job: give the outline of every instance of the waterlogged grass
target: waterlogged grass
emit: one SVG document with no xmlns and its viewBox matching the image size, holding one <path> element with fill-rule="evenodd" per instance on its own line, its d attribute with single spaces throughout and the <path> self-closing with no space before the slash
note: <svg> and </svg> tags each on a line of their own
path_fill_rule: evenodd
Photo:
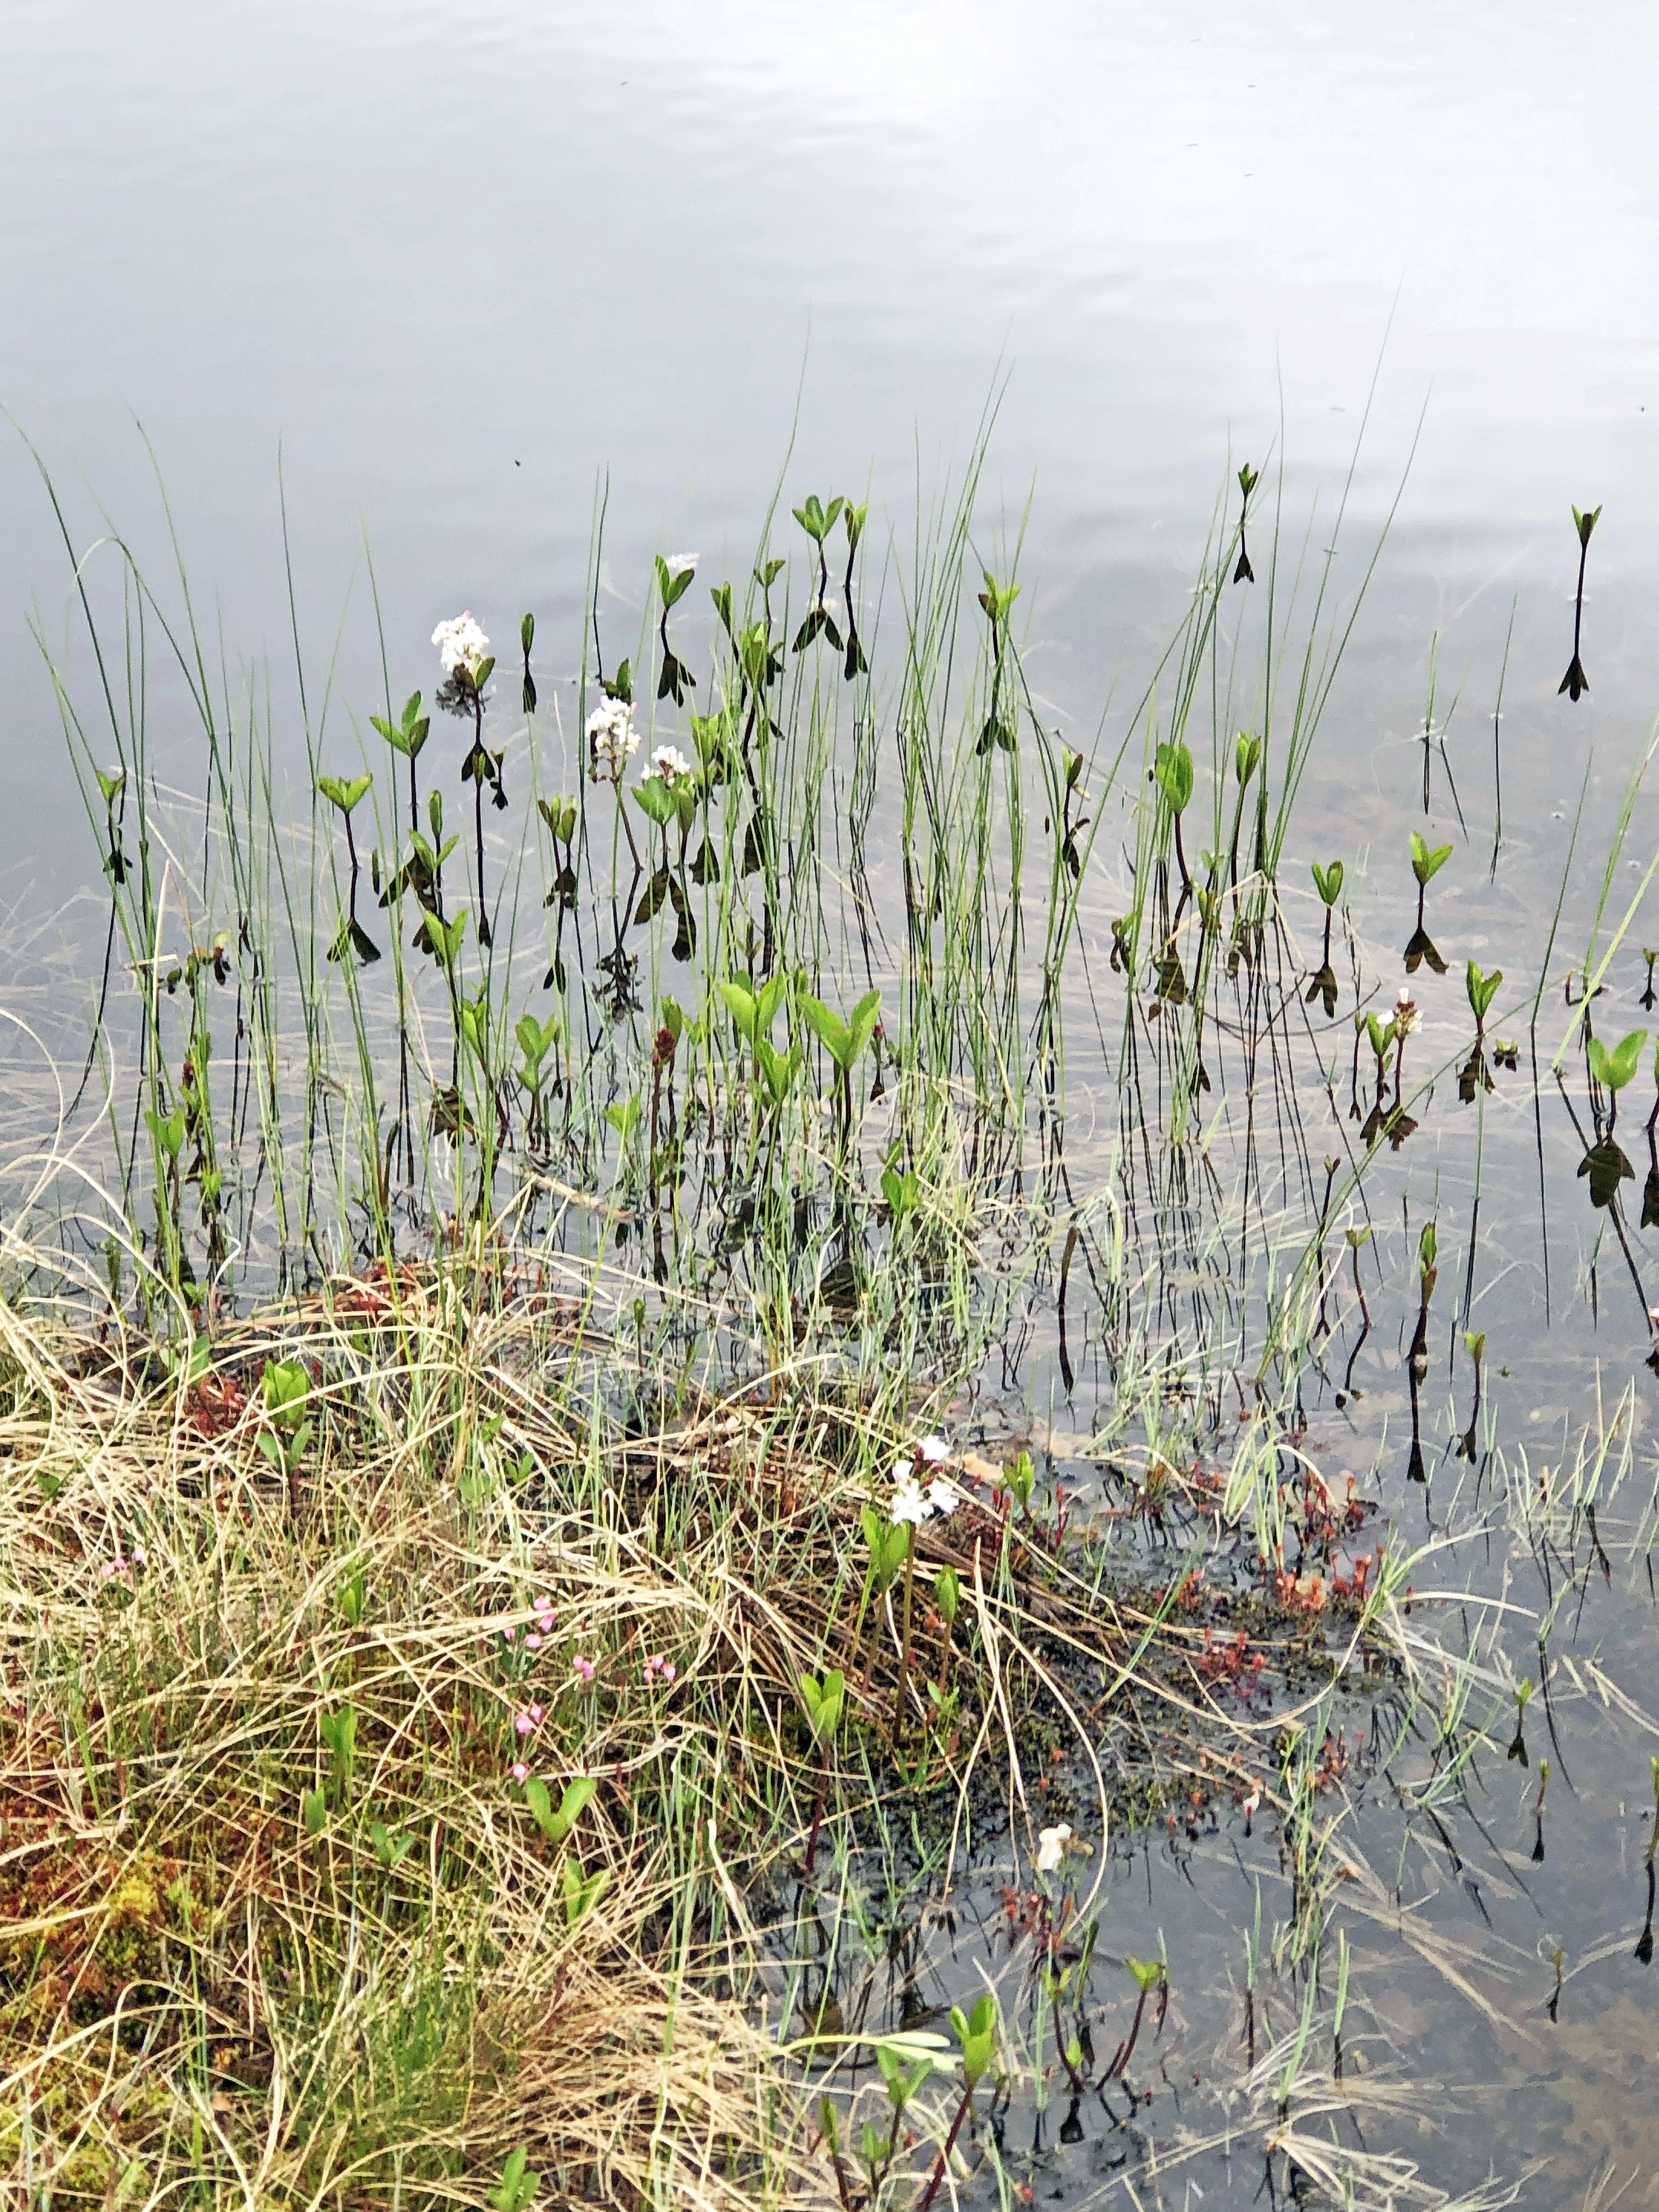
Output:
<svg viewBox="0 0 1659 2212">
<path fill-rule="evenodd" d="M 1015 561 L 982 558 L 976 477 L 900 552 L 860 503 L 816 493 L 773 516 L 746 578 L 655 560 L 623 657 L 590 606 L 573 678 L 463 615 L 370 703 L 310 663 L 234 678 L 198 634 L 183 574 L 155 590 L 117 537 L 75 568 L 78 643 L 48 660 L 107 894 L 90 1053 L 58 1091 L 53 1138 L 10 1163 L 0 1564 L 11 1643 L 0 1739 L 0 2134 L 31 2202 L 527 2206 L 550 2201 L 913 2204 L 1140 2191 L 1158 2175 L 1372 2206 L 1512 2202 L 1539 2139 L 1492 2157 L 1447 2128 L 1476 2092 L 1461 2038 L 1558 2026 L 1590 1960 L 1493 1923 L 1558 1826 L 1571 1726 L 1650 1725 L 1595 1633 L 1644 1601 L 1659 1510 L 1635 1382 L 1530 1450 L 1489 1292 L 1515 1263 L 1517 1171 L 1567 1163 L 1595 1311 L 1604 1235 L 1649 1346 L 1639 1231 L 1659 1218 L 1659 1164 L 1630 1224 L 1618 1114 L 1649 1058 L 1595 1004 L 1623 980 L 1651 866 L 1620 909 L 1640 759 L 1591 884 L 1483 963 L 1462 946 L 1473 833 L 1430 820 L 1431 673 L 1421 827 L 1393 828 L 1394 860 L 1327 810 L 1313 866 L 1289 859 L 1358 602 L 1335 602 L 1331 555 L 1289 554 L 1273 486 L 1246 467 L 1181 628 L 1138 702 L 1078 744 L 1027 678 Z M 1393 2001 L 1401 1990 L 1440 2030 L 1436 2076 Z M 194 712 L 191 747 L 155 739 L 155 699 Z M 1489 1799 L 1522 1776 L 1512 1854 Z M 1528 1943 L 1553 1982 L 1520 1996 Z"/>
</svg>

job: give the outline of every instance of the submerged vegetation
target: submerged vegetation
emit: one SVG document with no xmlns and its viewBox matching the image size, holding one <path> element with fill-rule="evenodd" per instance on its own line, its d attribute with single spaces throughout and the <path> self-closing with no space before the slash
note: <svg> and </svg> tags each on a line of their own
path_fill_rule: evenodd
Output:
<svg viewBox="0 0 1659 2212">
<path fill-rule="evenodd" d="M 574 680 L 539 664 L 529 613 L 510 682 L 471 611 L 438 624 L 436 679 L 410 671 L 362 719 L 296 649 L 292 700 L 210 663 L 183 575 L 163 594 L 117 538 L 74 566 L 79 643 L 46 659 L 108 890 L 92 1048 L 48 1145 L 9 1168 L 1 1564 L 11 1637 L 0 1738 L 0 2136 L 31 2203 L 404 2205 L 792 2202 L 878 2207 L 1133 2191 L 1162 2177 L 1376 2207 L 1511 2203 L 1524 2175 L 1444 2127 L 1474 2078 L 1427 2084 L 1390 1989 L 1530 2050 L 1587 1962 L 1493 1926 L 1559 1820 L 1570 1708 L 1651 1728 L 1595 1634 L 1596 1603 L 1650 1603 L 1659 1503 L 1632 1380 L 1534 1463 L 1498 1394 L 1522 1341 L 1474 1310 L 1513 1265 L 1521 1176 L 1565 1146 L 1587 1187 L 1591 1308 L 1604 1227 L 1631 1285 L 1638 1355 L 1654 1340 L 1615 1124 L 1647 1045 L 1596 1011 L 1637 957 L 1613 892 L 1646 757 L 1634 769 L 1586 915 L 1565 869 L 1543 942 L 1471 935 L 1470 844 L 1428 830 L 1431 692 L 1408 876 L 1377 865 L 1352 813 L 1340 857 L 1292 861 L 1358 597 L 1337 603 L 1330 552 L 1296 556 L 1249 466 L 1177 634 L 1134 708 L 1074 747 L 1021 655 L 1013 554 L 981 551 L 976 482 L 878 568 L 868 503 L 809 495 L 694 630 L 694 561 L 656 556 L 625 656 L 601 639 L 598 535 Z M 1632 1964 L 1652 1957 L 1653 1829 L 1628 1898 Z M 192 712 L 191 746 L 157 750 L 154 700 Z M 1525 1725 L 1535 1678 L 1552 1750 L 1533 1775 Z M 1659 1221 L 1656 1104 L 1640 1227 Z M 1512 1219 L 1485 1256 L 1483 1179 Z"/>
</svg>

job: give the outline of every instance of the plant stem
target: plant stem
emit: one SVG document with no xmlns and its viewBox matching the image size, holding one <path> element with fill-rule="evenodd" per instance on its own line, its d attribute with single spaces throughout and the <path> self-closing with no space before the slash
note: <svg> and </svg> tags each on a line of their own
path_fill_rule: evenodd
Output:
<svg viewBox="0 0 1659 2212">
<path fill-rule="evenodd" d="M 916 1529 L 913 1522 L 908 1528 L 906 1558 L 901 1654 L 894 1717 L 895 1740 L 902 1733 L 911 1645 L 915 1559 L 916 1543 Z"/>
<path fill-rule="evenodd" d="M 974 2087 L 970 2083 L 964 2090 L 944 2144 L 939 2154 L 927 2188 L 916 2208 L 916 2212 L 928 2212 L 943 2177 L 963 2121 L 969 2111 Z"/>
</svg>

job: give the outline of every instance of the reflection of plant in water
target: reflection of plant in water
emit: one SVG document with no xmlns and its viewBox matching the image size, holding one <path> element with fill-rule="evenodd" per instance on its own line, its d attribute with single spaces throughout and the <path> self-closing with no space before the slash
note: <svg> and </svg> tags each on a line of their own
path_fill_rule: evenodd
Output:
<svg viewBox="0 0 1659 2212">
<path fill-rule="evenodd" d="M 1416 927 L 1405 949 L 1404 960 L 1407 973 L 1414 973 L 1425 958 L 1435 974 L 1446 973 L 1446 963 L 1425 927 L 1425 902 L 1427 885 L 1440 871 L 1455 849 L 1449 842 L 1431 849 L 1419 831 L 1411 831 L 1412 870 L 1418 886 Z"/>
<path fill-rule="evenodd" d="M 668 615 L 688 591 L 695 575 L 695 562 L 689 556 L 679 556 L 671 561 L 658 554 L 654 563 L 659 604 L 659 635 L 660 662 L 657 694 L 659 701 L 672 697 L 676 707 L 683 705 L 688 692 L 695 690 L 696 678 L 671 647 L 667 632 Z"/>
<path fill-rule="evenodd" d="M 1234 584 L 1255 580 L 1254 570 L 1248 556 L 1246 532 L 1249 500 L 1260 480 L 1258 472 L 1246 463 L 1237 471 L 1237 481 L 1243 495 L 1238 530 L 1239 553 L 1231 580 Z"/>
<path fill-rule="evenodd" d="M 1331 936 L 1333 913 L 1343 886 L 1344 864 L 1338 859 L 1322 869 L 1318 862 L 1311 863 L 1311 872 L 1324 909 L 1323 938 L 1321 967 L 1309 981 L 1305 995 L 1307 1004 L 1321 999 L 1328 1018 L 1334 1017 L 1338 998 L 1338 983 L 1331 962 Z"/>
<path fill-rule="evenodd" d="M 474 786 L 478 917 L 477 935 L 480 945 L 489 947 L 493 940 L 484 879 L 483 799 L 485 784 L 489 784 L 497 811 L 507 806 L 502 776 L 503 753 L 489 753 L 482 738 L 487 688 L 495 659 L 488 653 L 489 639 L 469 612 L 438 625 L 431 641 L 440 648 L 444 680 L 434 697 L 443 711 L 472 720 L 473 736 L 460 771 L 463 784 L 471 780 Z"/>
<path fill-rule="evenodd" d="M 975 750 L 981 757 L 997 745 L 1008 751 L 1016 750 L 1017 734 L 1012 715 L 1004 707 L 1005 663 L 1008 647 L 1007 627 L 1012 605 L 1023 587 L 1014 583 L 1000 586 L 988 570 L 983 572 L 983 588 L 978 594 L 979 604 L 986 615 L 990 634 L 992 661 L 992 689 L 988 711 Z"/>
<path fill-rule="evenodd" d="M 1485 973 L 1472 957 L 1466 967 L 1466 991 L 1476 1023 L 1476 1034 L 1470 1056 L 1458 1074 L 1459 1093 L 1462 1103 L 1473 1103 L 1478 1087 L 1491 1091 L 1494 1086 L 1484 1057 L 1485 1018 L 1504 976 L 1501 969 Z"/>
<path fill-rule="evenodd" d="M 318 793 L 338 810 L 343 820 L 348 848 L 349 873 L 347 910 L 326 955 L 331 962 L 340 962 L 349 951 L 363 963 L 376 961 L 381 957 L 380 950 L 357 921 L 356 900 L 361 866 L 352 829 L 352 813 L 372 786 L 372 775 L 368 772 L 347 782 L 326 775 L 317 778 Z"/>
<path fill-rule="evenodd" d="M 1523 1677 L 1516 1686 L 1513 1693 L 1516 1710 L 1515 1732 L 1507 1751 L 1506 1757 L 1509 1761 L 1518 1761 L 1523 1768 L 1528 1765 L 1529 1760 L 1524 1737 L 1524 1714 L 1533 1692 L 1534 1686 L 1529 1677 Z"/>
<path fill-rule="evenodd" d="M 1581 637 L 1585 570 L 1589 542 L 1602 510 L 1600 505 L 1587 513 L 1573 507 L 1572 517 L 1581 550 L 1576 592 L 1572 657 L 1558 691 L 1567 694 L 1575 704 L 1589 686 L 1581 659 Z"/>
<path fill-rule="evenodd" d="M 500 940 L 463 973 L 467 908 L 447 918 L 441 878 L 453 844 L 430 790 L 426 817 L 413 774 L 426 731 L 416 695 L 380 735 L 410 763 L 391 780 L 392 860 L 382 904 L 413 894 L 416 945 L 407 1030 L 430 1120 L 399 1108 L 450 1141 L 425 1146 L 394 1222 L 373 1169 L 377 1030 L 404 1009 L 366 1005 L 354 971 L 357 826 L 386 791 L 347 781 L 316 786 L 344 817 L 352 885 L 308 938 L 303 898 L 281 988 L 302 1015 L 304 1133 L 284 1125 L 274 1017 L 261 1011 L 270 918 L 235 884 L 235 906 L 191 930 L 201 1006 L 180 1042 L 140 879 L 151 847 L 129 827 L 107 891 L 165 1028 L 141 1037 L 157 1232 L 131 1254 L 151 1284 L 204 1238 L 183 1218 L 196 1144 L 206 1178 L 219 1175 L 206 1083 L 216 1027 L 224 1066 L 230 1008 L 207 985 L 234 979 L 252 1041 L 236 1044 L 235 1082 L 254 1076 L 263 1172 L 287 1178 L 270 1214 L 284 1264 L 362 1279 L 328 1287 L 341 1333 L 319 1365 L 308 1411 L 332 1486 L 385 1428 L 417 1468 L 441 1548 L 499 1561 L 557 1499 L 560 1571 L 651 1584 L 647 1614 L 553 1686 L 513 1677 L 484 1736 L 521 1713 L 531 1721 L 523 1749 L 580 1765 L 624 1679 L 651 1708 L 632 1738 L 617 1723 L 594 1768 L 591 1869 L 616 1868 L 618 1929 L 672 1925 L 702 1942 L 702 1914 L 805 1863 L 817 1911 L 908 1822 L 942 1887 L 957 1878 L 944 1837 L 928 1825 L 1034 1730 L 1049 1824 L 1036 1840 L 1030 1996 L 1075 2095 L 1099 2083 L 1078 1971 L 1093 1934 L 1064 1884 L 1078 1796 L 1052 1733 L 1075 1698 L 1085 1748 L 1108 1738 L 1127 1755 L 1108 1786 L 1194 1836 L 1242 1802 L 1248 1839 L 1265 1736 L 1287 1708 L 1307 1736 L 1286 1774 L 1291 1905 L 1279 1954 L 1310 1970 L 1342 1880 L 1364 1882 L 1341 1857 L 1369 1773 L 1396 1780 L 1389 1729 L 1419 1727 L 1431 1765 L 1413 1814 L 1431 1804 L 1450 1831 L 1480 1733 L 1444 1683 L 1459 1669 L 1491 1681 L 1490 1652 L 1425 1656 L 1427 1599 L 1403 1630 L 1410 1564 L 1383 1540 L 1352 1559 L 1352 1479 L 1344 1501 L 1330 1405 L 1358 1410 L 1354 1364 L 1372 1328 L 1371 1298 L 1404 1299 L 1413 1470 L 1459 1438 L 1449 1407 L 1417 1417 L 1436 1274 L 1451 1215 L 1419 1238 L 1414 1270 L 1388 1241 L 1407 1201 L 1412 1231 L 1424 1224 L 1424 1182 L 1393 1177 L 1381 1135 L 1404 1139 L 1403 1056 L 1418 1012 L 1409 992 L 1362 1018 L 1354 1036 L 1353 1119 L 1370 1109 L 1365 1155 L 1316 1131 L 1334 1083 L 1301 1006 L 1337 1011 L 1333 915 L 1344 911 L 1357 1000 L 1368 991 L 1355 890 L 1334 862 L 1315 869 L 1325 942 L 1311 974 L 1301 966 L 1275 880 L 1303 740 L 1287 733 L 1277 678 L 1260 709 L 1265 743 L 1217 696 L 1215 727 L 1188 726 L 1208 688 L 1214 592 L 1233 551 L 1207 577 L 1171 679 L 1133 760 L 1152 772 L 1126 791 L 1116 762 L 1072 749 L 1029 706 L 1011 632 L 1013 588 L 985 577 L 986 625 L 969 623 L 981 571 L 945 547 L 937 584 L 906 590 L 907 662 L 888 692 L 823 690 L 774 632 L 769 593 L 784 571 L 758 562 L 746 605 L 723 584 L 714 593 L 708 714 L 636 730 L 627 665 L 578 711 L 588 796 L 538 798 L 526 883 L 556 920 L 546 1017 L 508 994 L 513 865 L 495 864 Z M 1461 1328 L 1486 1285 L 1458 1256 L 1460 1310 L 1442 1317 L 1474 1382 L 1461 1447 L 1486 1502 L 1510 1494 L 1535 1528 L 1595 1533 L 1593 1480 L 1506 1471 L 1481 1334 Z M 1042 1507 L 1017 1407 L 1053 1346 L 1045 1331 L 1070 1279 L 1081 1401 L 1094 1364 L 1099 1492 L 1067 1475 Z M 981 2117 L 957 2080 L 933 2117 L 917 2052 L 890 2049 L 902 2100 L 882 2088 L 927 2152 L 907 2176 L 884 2110 L 872 2161 L 889 2200 L 942 2191 L 944 2168 Z M 554 1791 L 516 1760 L 503 1787 L 525 1850 L 551 1881 L 552 1923 L 617 1956 L 633 1936 L 595 1935 L 588 1875 L 560 1873 Z M 366 1897 L 382 1875 L 413 1879 L 412 1839 L 465 1826 L 465 1808 L 363 1807 L 360 1837 L 326 1828 Z M 1119 1147 L 1108 1165 L 1081 1152 L 1066 1066 L 1077 1064 L 1076 1033 L 1061 1030 L 1067 1004 L 1088 989 L 1105 1031 L 1121 1010 L 1123 1044 L 1106 1063 L 1107 1133 Z M 185 1427 L 264 1430 L 254 1462 L 287 1461 L 296 1435 L 182 1349 L 170 1368 Z M 898 1481 L 869 1487 L 876 1439 L 959 1422 L 987 1460 L 951 1462 L 963 1504 L 940 1523 L 912 1452 Z M 810 623 L 828 601 L 830 526 L 847 529 L 846 614 L 832 622 L 860 677 L 865 657 L 852 619 L 862 509 L 817 504 Z M 892 880 L 864 882 L 854 848 L 896 757 L 906 781 Z M 716 1791 L 682 1767 L 672 1818 L 652 1765 L 659 1741 L 710 1740 L 731 1752 Z M 100 854 L 121 836 L 117 802 L 149 805 L 155 781 L 134 755 L 107 790 L 86 780 Z M 707 1607 L 708 1632 L 687 1637 L 703 1656 L 671 1681 L 655 1661 L 658 1618 L 671 1604 Z M 1154 1568 L 1158 1618 L 1142 1632 L 1137 1576 L 1184 1533 L 1237 1549 L 1214 1575 L 1181 1559 Z M 382 1717 L 351 1652 L 329 1683 L 352 1684 L 359 1792 L 381 1754 Z M 1048 807 L 1038 873 L 1051 878 L 1041 949 L 1026 944 L 1030 878 L 1021 874 L 1026 807 Z M 1468 964 L 1474 1024 L 1464 1096 L 1484 1097 L 1496 973 Z M 1351 1663 L 1378 1724 L 1345 1736 L 1340 1716 L 1298 1711 Z M 1167 1691 L 1170 1707 L 1201 1730 L 1207 1800 L 1146 1714 Z M 1619 1088 L 1588 1042 L 1595 1142 L 1613 1141 Z M 651 621 L 671 679 L 689 683 L 659 574 Z M 669 1873 L 638 1875 L 631 1839 L 661 1812 Z M 1164 1983 L 1142 1985 L 1115 2066 L 1143 2039 Z M 1111 972 L 1072 945 L 1111 910 Z M 1426 884 L 1449 848 L 1413 848 L 1423 963 Z M 342 1005 L 351 1010 L 362 1084 L 330 1042 Z M 1093 826 L 1126 803 L 1121 875 Z M 742 1653 L 729 1685 L 707 1692 L 697 1678 L 729 1646 Z M 700 1391 L 732 1423 L 741 1447 L 723 1457 L 726 1431 L 699 1421 Z M 1305 2075 L 1270 2052 L 1271 2086 L 1305 2097 Z M 358 1379 L 395 1334 L 408 1369 Z M 1002 1358 L 1006 1411 L 992 1414 L 987 1359 Z M 1182 1118 L 1212 1073 L 1215 1099 L 1202 1128 Z M 1361 1465 L 1384 1407 L 1367 1407 L 1352 1455 Z M 1360 1103 L 1362 1041 L 1373 1051 L 1376 1097 Z M 224 866 L 242 849 L 243 823 L 224 816 Z M 878 989 L 890 1011 L 872 1086 Z M 636 796 L 628 763 L 643 742 L 653 757 Z M 532 743 L 559 742 L 552 696 Z M 538 750 L 539 788 L 571 783 Z M 666 997 L 667 962 L 678 954 L 690 976 Z M 484 2185 L 500 2171 L 512 2139 L 492 2142 Z M 1415 1060 L 1415 1107 L 1439 1070 Z M 963 635 L 977 674 L 950 677 Z M 1255 802 L 1245 868 L 1238 866 L 1245 805 Z M 532 624 L 520 630 L 527 712 Z M 395 969 L 408 947 L 401 917 L 391 947 Z M 345 1689 L 331 1686 L 322 1708 L 331 1722 Z M 306 1758 L 315 1761 L 319 1729 L 307 1718 Z"/>
<path fill-rule="evenodd" d="M 1638 1961 L 1645 1965 L 1651 1962 L 1654 1949 L 1653 1928 L 1656 1887 L 1656 1853 L 1659 1849 L 1659 1755 L 1651 1759 L 1651 1779 L 1654 1795 L 1654 1807 L 1650 1817 L 1650 1837 L 1644 1859 L 1647 1890 L 1645 1918 L 1634 1955 Z"/>
<path fill-rule="evenodd" d="M 1587 1148 L 1578 1168 L 1579 1177 L 1588 1177 L 1592 1204 L 1597 1209 L 1611 1206 L 1622 1181 L 1633 1178 L 1634 1170 L 1614 1136 L 1618 1093 L 1633 1079 L 1649 1034 L 1644 1030 L 1632 1031 L 1610 1050 L 1595 1035 L 1587 1038 L 1587 1060 L 1592 1084 L 1592 1111 L 1596 1139 Z M 1604 1121 L 1600 1098 L 1602 1092 L 1607 1099 Z"/>
</svg>

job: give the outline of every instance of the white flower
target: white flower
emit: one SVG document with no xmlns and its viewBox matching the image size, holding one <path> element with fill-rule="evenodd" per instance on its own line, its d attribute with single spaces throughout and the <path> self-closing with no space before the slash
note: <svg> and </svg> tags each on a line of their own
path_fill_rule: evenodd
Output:
<svg viewBox="0 0 1659 2212">
<path fill-rule="evenodd" d="M 930 1516 L 933 1509 L 928 1498 L 914 1481 L 904 1481 L 896 1487 L 888 1507 L 890 1522 L 895 1526 L 908 1524 L 921 1527 Z"/>
<path fill-rule="evenodd" d="M 942 1437 L 930 1434 L 921 1438 L 915 1448 L 917 1457 L 927 1464 L 936 1466 L 947 1463 L 951 1457 L 949 1446 Z"/>
<path fill-rule="evenodd" d="M 933 1512 L 940 1517 L 947 1517 L 961 1501 L 951 1486 L 941 1478 L 936 1478 L 929 1484 L 926 1495 Z"/>
<path fill-rule="evenodd" d="M 452 675 L 464 668 L 470 676 L 480 666 L 489 649 L 489 638 L 468 610 L 459 617 L 441 623 L 433 633 L 432 642 L 440 648 L 442 670 L 446 675 Z"/>
<path fill-rule="evenodd" d="M 656 749 L 651 758 L 651 772 L 660 778 L 665 787 L 672 791 L 677 783 L 690 777 L 691 773 L 690 763 L 680 751 L 671 744 L 664 744 Z"/>
<path fill-rule="evenodd" d="M 619 783 L 627 763 L 639 746 L 640 734 L 633 722 L 634 707 L 630 702 L 605 699 L 588 717 L 586 730 L 590 755 L 590 774 L 596 781 L 605 775 Z"/>
<path fill-rule="evenodd" d="M 1420 1013 L 1409 990 L 1402 987 L 1399 994 L 1393 1018 L 1397 1035 L 1402 1037 L 1413 1034 L 1421 1025 Z"/>
<path fill-rule="evenodd" d="M 1066 1854 L 1066 1849 L 1073 1833 L 1069 1825 L 1062 1823 L 1040 1831 L 1036 1869 L 1039 1874 L 1051 1874 L 1059 1869 Z"/>
</svg>

